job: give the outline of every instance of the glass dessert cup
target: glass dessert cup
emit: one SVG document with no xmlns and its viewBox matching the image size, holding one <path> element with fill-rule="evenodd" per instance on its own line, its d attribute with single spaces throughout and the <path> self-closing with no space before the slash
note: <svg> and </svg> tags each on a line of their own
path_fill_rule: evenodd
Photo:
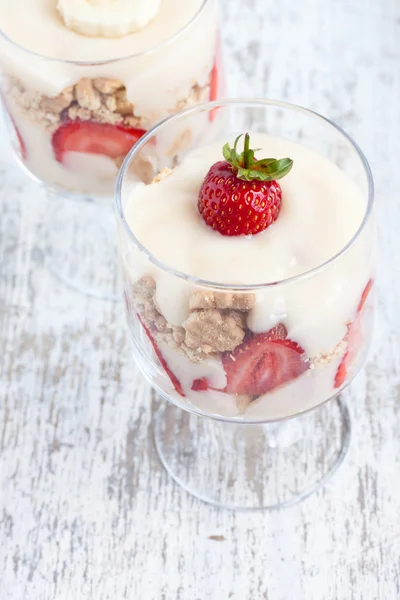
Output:
<svg viewBox="0 0 400 600">
<path fill-rule="evenodd" d="M 235 99 L 211 103 L 186 110 L 163 121 L 144 136 L 130 152 L 121 169 L 117 184 L 117 199 L 119 254 L 128 326 L 131 333 L 135 360 L 152 386 L 169 403 L 161 403 L 154 420 L 155 443 L 162 463 L 177 482 L 196 497 L 219 506 L 242 509 L 279 508 L 303 499 L 327 481 L 343 459 L 349 444 L 351 429 L 349 411 L 340 395 L 361 367 L 366 357 L 372 334 L 374 303 L 374 268 L 373 181 L 367 161 L 352 139 L 333 123 L 306 109 L 280 102 Z M 348 242 L 327 260 L 306 271 L 285 279 L 249 285 L 204 280 L 164 264 L 162 254 L 155 257 L 135 234 L 135 215 L 131 201 L 143 186 L 154 185 L 168 175 L 163 169 L 180 165 L 189 153 L 215 141 L 223 143 L 244 131 L 257 132 L 299 144 L 325 158 L 346 176 L 362 199 L 362 212 L 358 227 Z M 159 141 L 204 117 L 208 115 L 207 126 L 187 138 L 179 156 L 172 161 Z M 247 378 L 259 390 L 259 381 L 269 381 L 266 392 L 243 393 L 236 383 Z M 137 165 L 157 147 L 152 172 L 143 177 Z M 260 314 L 264 314 L 265 329 L 255 324 Z M 163 225 L 155 219 L 154 227 Z"/>
<path fill-rule="evenodd" d="M 120 297 L 116 289 L 115 222 L 111 200 L 119 167 L 130 148 L 142 135 L 164 117 L 189 106 L 221 97 L 223 84 L 216 0 L 204 0 L 197 11 L 182 28 L 156 45 L 149 44 L 142 52 L 109 59 L 101 55 L 99 60 L 63 60 L 38 54 L 22 47 L 8 37 L 7 31 L 0 31 L 1 97 L 13 150 L 18 162 L 26 173 L 49 190 L 49 198 L 54 201 L 49 216 L 49 266 L 58 277 L 83 292 L 102 298 L 115 299 Z M 111 271 L 107 273 L 105 267 L 99 275 L 90 265 L 82 265 L 82 259 L 94 257 L 98 264 L 110 265 Z M 175 140 L 169 139 L 171 154 L 180 146 L 182 133 L 177 131 Z M 149 166 L 144 162 L 140 167 L 145 171 Z M 189 52 L 194 44 L 197 48 L 196 53 Z M 87 231 L 85 237 L 80 234 L 81 230 Z M 81 258 L 77 262 L 71 253 Z M 78 201 L 66 203 L 71 198 Z"/>
</svg>

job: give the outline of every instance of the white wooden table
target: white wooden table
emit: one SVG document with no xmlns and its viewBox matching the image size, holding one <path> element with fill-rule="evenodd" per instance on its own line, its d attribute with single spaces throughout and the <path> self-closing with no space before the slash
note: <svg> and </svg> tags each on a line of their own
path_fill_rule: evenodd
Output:
<svg viewBox="0 0 400 600">
<path fill-rule="evenodd" d="M 399 0 L 225 0 L 222 10 L 231 95 L 266 96 L 293 101 L 321 112 L 348 130 L 368 155 L 375 177 L 380 238 L 379 313 L 374 343 L 367 366 L 346 395 L 353 417 L 353 440 L 347 459 L 327 487 L 295 507 L 272 513 L 237 513 L 215 509 L 187 495 L 164 473 L 153 445 L 151 421 L 155 399 L 133 363 L 121 305 L 92 300 L 63 287 L 45 268 L 46 216 L 50 204 L 44 192 L 24 177 L 12 160 L 5 139 L 0 147 L 0 545 L 0 600 L 209 600 L 394 600 L 400 598 L 400 268 L 400 10 Z"/>
</svg>

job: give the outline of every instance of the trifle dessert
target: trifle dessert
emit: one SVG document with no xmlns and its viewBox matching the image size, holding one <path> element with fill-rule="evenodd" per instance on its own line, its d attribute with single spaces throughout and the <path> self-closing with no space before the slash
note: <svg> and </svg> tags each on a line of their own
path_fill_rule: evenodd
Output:
<svg viewBox="0 0 400 600">
<path fill-rule="evenodd" d="M 197 103 L 215 99 L 221 92 L 221 75 L 218 30 L 217 0 L 30 0 L 28 8 L 24 0 L 0 0 L 0 44 L 2 79 L 2 98 L 19 159 L 34 176 L 50 186 L 78 194 L 93 195 L 111 195 L 119 167 L 130 148 L 156 122 L 170 114 Z M 185 129 L 168 141 L 168 151 L 172 158 L 176 155 L 189 133 Z"/>
<path fill-rule="evenodd" d="M 119 249 L 125 284 L 125 303 L 137 360 L 145 374 L 163 395 L 184 407 L 213 416 L 254 421 L 285 418 L 307 410 L 336 395 L 350 381 L 363 362 L 371 334 L 374 281 L 373 228 L 369 217 L 370 205 L 362 184 L 347 171 L 341 147 L 337 162 L 299 142 L 256 131 L 250 135 L 229 135 L 229 139 L 196 144 L 173 169 L 163 168 L 149 185 L 129 174 L 130 164 L 121 175 Z"/>
</svg>

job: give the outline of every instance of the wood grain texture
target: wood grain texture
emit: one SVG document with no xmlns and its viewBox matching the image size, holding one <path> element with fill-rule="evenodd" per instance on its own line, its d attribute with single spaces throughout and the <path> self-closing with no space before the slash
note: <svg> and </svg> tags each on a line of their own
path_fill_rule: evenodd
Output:
<svg viewBox="0 0 400 600">
<path fill-rule="evenodd" d="M 400 6 L 396 0 L 313 0 L 272 2 L 268 0 L 224 0 L 222 4 L 227 66 L 231 95 L 266 96 L 303 104 L 335 120 L 355 137 L 370 161 L 375 175 L 380 241 L 378 317 L 373 347 L 366 367 L 346 394 L 353 415 L 353 440 L 347 460 L 328 486 L 298 506 L 274 513 L 236 513 L 215 509 L 190 497 L 167 477 L 158 459 L 152 439 L 151 418 L 156 400 L 133 363 L 121 306 L 89 299 L 64 287 L 47 271 L 45 260 L 47 220 L 53 199 L 23 176 L 10 155 L 4 132 L 0 147 L 0 594 L 1 600 L 226 600 L 395 600 L 400 598 L 400 437 L 400 281 L 398 268 L 400 208 Z"/>
</svg>

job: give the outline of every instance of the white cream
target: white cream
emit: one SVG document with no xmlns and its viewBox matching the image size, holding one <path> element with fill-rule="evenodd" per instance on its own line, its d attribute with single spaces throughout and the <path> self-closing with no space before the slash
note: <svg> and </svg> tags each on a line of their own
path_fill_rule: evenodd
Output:
<svg viewBox="0 0 400 600">
<path fill-rule="evenodd" d="M 208 84 L 216 53 L 218 26 L 217 2 L 213 0 L 162 0 L 157 16 L 143 30 L 118 38 L 91 37 L 78 34 L 66 27 L 56 9 L 56 0 L 30 0 L 28 12 L 25 0 L 0 0 L 0 28 L 15 44 L 0 36 L 0 62 L 5 75 L 17 79 L 27 91 L 50 97 L 57 96 L 62 90 L 84 78 L 92 79 L 101 77 L 121 80 L 126 88 L 128 98 L 135 108 L 135 115 L 144 118 L 147 128 L 178 108 L 179 103 L 188 99 L 195 83 L 201 87 Z M 115 172 L 110 162 L 104 171 L 104 156 L 91 156 L 76 169 L 76 161 L 68 160 L 63 166 L 56 162 L 51 146 L 51 135 L 35 123 L 34 108 L 31 116 L 21 112 L 5 91 L 8 108 L 20 132 L 28 152 L 25 164 L 32 173 L 50 185 L 80 194 L 113 195 Z M 169 139 L 171 149 L 177 141 Z M 90 64 L 77 64 L 77 61 L 85 61 Z M 83 166 L 88 166 L 87 173 L 83 172 Z"/>
<path fill-rule="evenodd" d="M 89 37 L 73 32 L 66 27 L 56 9 L 56 0 L 31 0 L 28 12 L 25 0 L 16 0 L 10 4 L 9 0 L 0 0 L 0 28 L 11 40 L 29 52 L 23 50 L 1 38 L 0 43 L 1 60 L 6 73 L 17 77 L 29 89 L 50 97 L 55 96 L 68 86 L 74 84 L 82 78 L 108 77 L 122 80 L 127 88 L 127 96 L 135 106 L 136 114 L 152 118 L 156 112 L 174 108 L 178 100 L 186 98 L 194 82 L 206 83 L 214 61 L 217 32 L 217 9 L 215 0 L 208 0 L 203 8 L 203 0 L 163 0 L 156 18 L 143 30 L 120 38 Z M 103 61 L 114 61 L 101 64 L 76 65 L 76 61 L 96 62 Z M 35 56 L 33 52 L 47 58 Z"/>
<path fill-rule="evenodd" d="M 178 404 L 184 407 L 192 407 L 205 414 L 243 421 L 270 421 L 290 417 L 313 408 L 332 397 L 339 391 L 334 386 L 335 376 L 343 356 L 339 354 L 326 364 L 322 364 L 308 370 L 298 378 L 264 395 L 244 406 L 233 396 L 216 389 L 224 389 L 225 376 L 220 359 L 207 360 L 203 363 L 193 364 L 181 353 L 172 350 L 163 344 L 160 347 L 169 367 L 181 383 L 185 398 L 178 394 L 166 374 L 162 370 L 154 379 L 154 383 Z M 370 298 L 363 311 L 363 332 L 365 345 L 361 347 L 349 366 L 348 377 L 352 377 L 363 362 L 370 340 L 372 329 L 373 310 Z M 191 387 L 194 380 L 204 378 L 209 380 L 210 386 L 217 388 L 204 391 L 193 391 Z M 142 336 L 142 343 L 149 343 L 145 336 Z"/>
<path fill-rule="evenodd" d="M 217 145 L 196 150 L 165 180 L 150 186 L 142 185 L 133 190 L 126 209 L 127 220 L 138 239 L 154 256 L 170 267 L 197 278 L 232 285 L 254 285 L 282 280 L 304 273 L 320 265 L 342 250 L 360 226 L 366 210 L 366 201 L 357 186 L 335 165 L 306 147 L 276 138 L 253 135 L 252 144 L 263 149 L 262 155 L 294 158 L 293 170 L 280 182 L 283 196 L 282 209 L 276 222 L 263 233 L 253 236 L 227 237 L 215 232 L 204 223 L 197 209 L 198 191 L 210 165 L 221 158 L 221 146 Z M 329 353 L 346 334 L 346 324 L 352 320 L 363 290 L 371 275 L 370 250 L 371 228 L 367 227 L 355 245 L 333 265 L 319 273 L 294 282 L 257 290 L 255 308 L 249 313 L 248 326 L 255 332 L 266 332 L 278 322 L 284 322 L 291 338 L 300 343 L 310 358 Z M 180 326 L 187 317 L 187 299 L 193 288 L 192 284 L 150 265 L 132 249 L 132 254 L 125 257 L 135 270 L 151 272 L 157 283 L 157 301 L 168 322 Z"/>
</svg>

